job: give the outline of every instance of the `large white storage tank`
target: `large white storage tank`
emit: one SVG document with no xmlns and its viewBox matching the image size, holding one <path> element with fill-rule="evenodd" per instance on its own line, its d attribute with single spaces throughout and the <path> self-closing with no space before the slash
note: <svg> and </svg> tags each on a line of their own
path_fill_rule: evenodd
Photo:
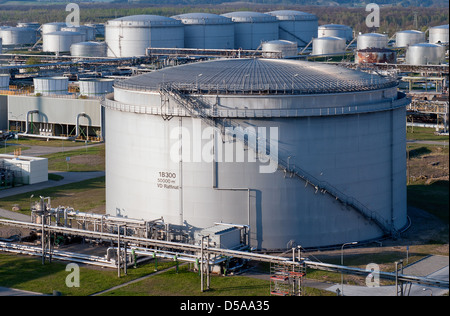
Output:
<svg viewBox="0 0 450 316">
<path fill-rule="evenodd" d="M 331 55 L 336 54 L 345 53 L 346 49 L 346 40 L 343 38 L 337 37 L 328 37 L 321 37 L 313 39 L 312 48 L 312 55 Z"/>
<path fill-rule="evenodd" d="M 81 25 L 79 26 L 70 26 L 62 27 L 61 30 L 62 31 L 78 32 L 84 34 L 85 36 L 85 40 L 87 41 L 91 41 L 95 40 L 95 28 L 89 26 Z"/>
<path fill-rule="evenodd" d="M 281 54 L 281 58 L 294 57 L 298 55 L 298 47 L 297 42 L 290 41 L 284 40 L 273 40 L 275 41 L 264 42 L 262 45 L 263 56 L 267 58 L 279 58 L 279 54 L 274 55 L 273 57 L 272 52 L 279 53 Z"/>
<path fill-rule="evenodd" d="M 318 19 L 316 15 L 304 12 L 292 10 L 278 10 L 276 11 L 267 12 L 267 14 L 271 15 L 276 17 L 279 23 L 279 39 L 297 42 L 298 47 L 305 47 L 312 39 L 317 37 L 318 31 Z"/>
<path fill-rule="evenodd" d="M 81 33 L 77 32 L 65 31 L 55 31 L 57 32 L 45 33 L 43 35 L 43 48 L 42 48 L 44 52 L 53 52 L 57 53 L 64 52 L 69 52 L 72 44 L 81 42 L 85 40 L 85 35 Z"/>
<path fill-rule="evenodd" d="M 51 23 L 46 23 L 42 25 L 41 30 L 42 34 L 50 33 L 54 32 L 61 31 L 62 28 L 67 26 L 68 25 L 64 22 L 49 22 Z"/>
<path fill-rule="evenodd" d="M 40 78 L 33 78 L 34 88 L 34 93 L 45 96 L 52 95 L 61 95 L 68 94 L 68 77 L 42 77 Z"/>
<path fill-rule="evenodd" d="M 357 40 L 357 49 L 360 50 L 370 48 L 384 48 L 388 47 L 388 44 L 389 40 L 388 36 L 384 34 L 374 33 L 368 33 L 364 34 L 358 35 Z"/>
<path fill-rule="evenodd" d="M 2 39 L 4 46 L 9 45 L 13 46 L 14 45 L 18 46 L 23 45 L 28 45 L 35 44 L 37 40 L 37 35 L 35 30 L 30 28 L 22 27 L 9 27 L 0 29 L 0 36 Z"/>
<path fill-rule="evenodd" d="M 9 74 L 0 74 L 0 90 L 9 90 L 10 76 Z"/>
<path fill-rule="evenodd" d="M 162 48 L 184 48 L 184 27 L 181 21 L 167 17 L 152 15 L 135 15 L 115 19 L 108 21 L 105 25 L 105 41 L 108 47 L 108 57 L 122 57 L 145 56 L 147 48 L 151 47 Z"/>
<path fill-rule="evenodd" d="M 235 48 L 249 49 L 250 50 L 257 49 L 264 42 L 279 39 L 278 20 L 273 16 L 266 14 L 257 12 L 245 11 L 241 11 L 237 12 L 233 12 L 224 14 L 222 15 L 229 18 L 234 22 L 235 30 Z"/>
<path fill-rule="evenodd" d="M 429 28 L 429 43 L 437 44 L 440 43 L 444 44 L 445 43 L 449 43 L 449 25 L 447 24 L 445 25 L 437 26 Z"/>
<path fill-rule="evenodd" d="M 182 22 L 184 26 L 184 47 L 187 48 L 210 49 L 234 49 L 234 25 L 231 19 L 220 15 L 205 13 L 188 13 L 171 17 Z"/>
<path fill-rule="evenodd" d="M 250 246 L 260 249 L 284 249 L 295 243 L 304 247 L 340 245 L 346 242 L 370 240 L 401 229 L 407 224 L 406 201 L 406 143 L 405 106 L 409 101 L 404 94 L 397 92 L 397 82 L 375 75 L 326 64 L 286 59 L 245 58 L 216 60 L 167 68 L 118 82 L 114 85 L 114 95 L 109 95 L 101 102 L 105 109 L 106 165 L 106 212 L 132 218 L 153 219 L 163 217 L 165 223 L 195 230 L 211 227 L 216 222 L 250 225 Z M 195 99 L 197 110 L 177 102 L 179 96 L 189 104 Z M 222 128 L 236 136 L 222 134 Z M 170 89 L 159 90 L 166 82 Z M 219 123 L 217 129 L 212 129 L 213 122 Z M 241 141 L 246 138 L 248 149 Z M 256 160 L 256 143 L 259 154 Z"/>
<path fill-rule="evenodd" d="M 395 46 L 398 47 L 405 47 L 416 44 L 425 42 L 425 33 L 420 31 L 414 30 L 404 30 L 406 31 L 402 31 L 396 32 L 396 39 Z"/>
<path fill-rule="evenodd" d="M 334 24 L 325 24 L 327 25 L 322 25 L 318 27 L 318 37 L 338 37 L 343 38 L 348 42 L 352 40 L 353 38 L 353 29 L 350 27 L 346 25 Z"/>
<path fill-rule="evenodd" d="M 445 47 L 441 45 L 437 44 L 427 43 L 421 43 L 409 46 L 406 52 L 405 59 L 406 64 L 417 65 L 437 64 L 441 64 L 444 60 L 445 56 Z"/>
<path fill-rule="evenodd" d="M 93 79 L 85 79 L 79 80 L 79 89 L 80 95 L 90 97 L 101 97 L 109 93 L 113 92 L 114 79 L 100 78 L 95 78 Z"/>
<path fill-rule="evenodd" d="M 80 57 L 106 57 L 107 55 L 107 47 L 105 43 L 103 42 L 78 42 L 80 43 L 75 43 L 70 46 L 70 50 L 71 56 Z"/>
</svg>

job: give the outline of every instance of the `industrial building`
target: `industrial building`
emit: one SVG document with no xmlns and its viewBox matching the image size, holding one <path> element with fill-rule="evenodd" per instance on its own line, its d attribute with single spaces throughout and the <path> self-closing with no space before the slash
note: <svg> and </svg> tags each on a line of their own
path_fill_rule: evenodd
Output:
<svg viewBox="0 0 450 316">
<path fill-rule="evenodd" d="M 215 222 L 250 225 L 251 246 L 260 249 L 282 249 L 294 243 L 309 247 L 343 243 L 350 240 L 370 240 L 401 229 L 406 225 L 405 105 L 410 101 L 397 91 L 397 83 L 381 77 L 330 65 L 299 61 L 248 58 L 221 60 L 197 63 L 164 69 L 116 83 L 113 96 L 108 96 L 102 103 L 105 108 L 106 162 L 106 206 L 108 215 L 119 213 L 132 218 L 154 218 L 162 216 L 166 222 L 191 230 L 208 228 Z M 247 158 L 236 161 L 238 148 L 243 148 Z M 270 140 L 277 137 L 278 156 L 274 159 L 274 149 Z M 179 149 L 183 154 L 178 159 L 173 156 Z M 235 135 L 226 134 L 230 127 Z M 249 140 L 258 139 L 257 145 Z M 240 134 L 239 126 L 245 135 Z"/>
</svg>

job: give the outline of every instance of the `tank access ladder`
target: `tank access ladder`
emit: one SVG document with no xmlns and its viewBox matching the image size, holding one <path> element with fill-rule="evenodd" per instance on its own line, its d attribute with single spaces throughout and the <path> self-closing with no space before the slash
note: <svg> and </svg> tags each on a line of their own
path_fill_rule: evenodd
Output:
<svg viewBox="0 0 450 316">
<path fill-rule="evenodd" d="M 244 145 L 258 153 L 264 155 L 272 160 L 278 161 L 278 168 L 284 171 L 285 174 L 289 174 L 303 180 L 307 184 L 304 186 L 310 185 L 314 188 L 316 193 L 328 194 L 344 205 L 350 207 L 356 211 L 369 221 L 374 223 L 382 230 L 384 234 L 396 238 L 399 236 L 399 232 L 395 229 L 394 225 L 380 215 L 376 212 L 371 210 L 355 198 L 347 195 L 326 181 L 319 180 L 301 168 L 291 164 L 282 157 L 289 157 L 289 155 L 277 155 L 276 159 L 272 159 L 272 153 L 262 152 L 252 146 L 245 137 L 243 129 L 235 128 L 241 125 L 230 119 L 225 119 L 210 114 L 206 111 L 210 106 L 202 101 L 198 98 L 184 92 L 172 83 L 165 83 L 159 86 L 161 95 L 169 96 L 193 117 L 199 118 L 209 126 L 220 130 L 223 136 L 230 127 L 233 132 L 232 136 L 244 143 Z M 270 148 L 267 145 L 263 148 Z"/>
</svg>

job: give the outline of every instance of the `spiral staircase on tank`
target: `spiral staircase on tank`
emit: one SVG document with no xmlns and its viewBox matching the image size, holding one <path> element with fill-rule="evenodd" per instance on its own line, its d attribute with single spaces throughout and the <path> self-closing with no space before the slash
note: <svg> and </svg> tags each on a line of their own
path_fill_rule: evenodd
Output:
<svg viewBox="0 0 450 316">
<path fill-rule="evenodd" d="M 198 98 L 193 96 L 177 86 L 176 84 L 168 82 L 160 85 L 160 92 L 161 98 L 169 99 L 169 97 L 185 110 L 192 117 L 199 118 L 209 126 L 220 130 L 223 136 L 228 131 L 233 131 L 232 137 L 244 143 L 246 147 L 250 148 L 259 154 L 264 155 L 272 160 L 278 161 L 278 169 L 282 170 L 284 173 L 302 180 L 305 182 L 305 187 L 309 185 L 314 189 L 316 194 L 320 193 L 331 196 L 337 201 L 355 210 L 367 220 L 378 226 L 383 232 L 385 236 L 390 236 L 394 238 L 399 237 L 399 231 L 395 229 L 394 225 L 378 213 L 371 210 L 355 198 L 347 195 L 331 184 L 326 181 L 319 180 L 300 167 L 291 164 L 283 158 L 290 156 L 279 152 L 275 160 L 271 158 L 271 153 L 262 152 L 252 146 L 253 144 L 245 138 L 246 134 L 242 128 L 236 128 L 241 125 L 231 119 L 223 118 L 211 114 L 204 109 L 210 109 L 210 105 Z M 262 148 L 269 148 L 267 145 Z"/>
</svg>

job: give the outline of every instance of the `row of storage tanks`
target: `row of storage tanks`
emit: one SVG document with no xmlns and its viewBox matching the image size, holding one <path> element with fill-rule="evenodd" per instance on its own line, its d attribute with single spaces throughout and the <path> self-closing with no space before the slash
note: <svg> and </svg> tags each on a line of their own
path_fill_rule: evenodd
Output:
<svg viewBox="0 0 450 316">
<path fill-rule="evenodd" d="M 69 78 L 62 76 L 57 76 L 53 77 L 41 77 L 33 78 L 34 94 L 44 96 L 61 95 L 65 95 L 69 94 Z M 113 92 L 114 79 L 106 78 L 87 78 L 78 80 L 76 83 L 79 89 L 79 96 L 94 98 L 102 97 L 107 94 Z M 10 76 L 9 74 L 0 74 L 0 90 L 9 90 Z"/>
<path fill-rule="evenodd" d="M 69 27 L 63 22 L 48 23 L 41 26 L 44 52 L 70 52 L 72 56 L 91 57 L 131 57 L 145 55 L 148 47 L 162 48 L 234 49 L 257 49 L 261 47 L 263 51 L 281 51 L 284 57 L 297 55 L 299 47 L 304 47 L 312 41 L 312 55 L 339 54 L 345 52 L 348 44 L 355 36 L 352 28 L 345 25 L 331 24 L 318 26 L 318 18 L 314 14 L 291 10 L 280 10 L 264 13 L 245 11 L 233 12 L 220 15 L 205 13 L 190 13 L 168 17 L 153 15 L 138 15 L 123 17 L 108 21 L 105 25 L 85 25 L 77 27 Z M 429 28 L 429 38 L 428 43 L 424 32 L 413 30 L 396 32 L 396 47 L 407 47 L 406 64 L 437 64 L 442 63 L 446 49 L 439 44 L 449 42 L 448 24 Z M 386 34 L 369 33 L 357 35 L 357 62 L 365 62 L 367 56 L 389 62 L 395 62 L 395 52 L 387 50 L 389 39 Z M 25 23 L 14 28 L 4 28 L 0 30 L 0 38 L 3 38 L 3 45 L 11 45 L 11 38 L 17 38 L 16 43 L 35 42 L 27 39 L 38 30 L 39 25 L 30 25 Z M 94 42 L 96 31 L 105 36 L 105 42 Z M 24 30 L 30 30 L 29 36 L 21 35 Z"/>
</svg>

